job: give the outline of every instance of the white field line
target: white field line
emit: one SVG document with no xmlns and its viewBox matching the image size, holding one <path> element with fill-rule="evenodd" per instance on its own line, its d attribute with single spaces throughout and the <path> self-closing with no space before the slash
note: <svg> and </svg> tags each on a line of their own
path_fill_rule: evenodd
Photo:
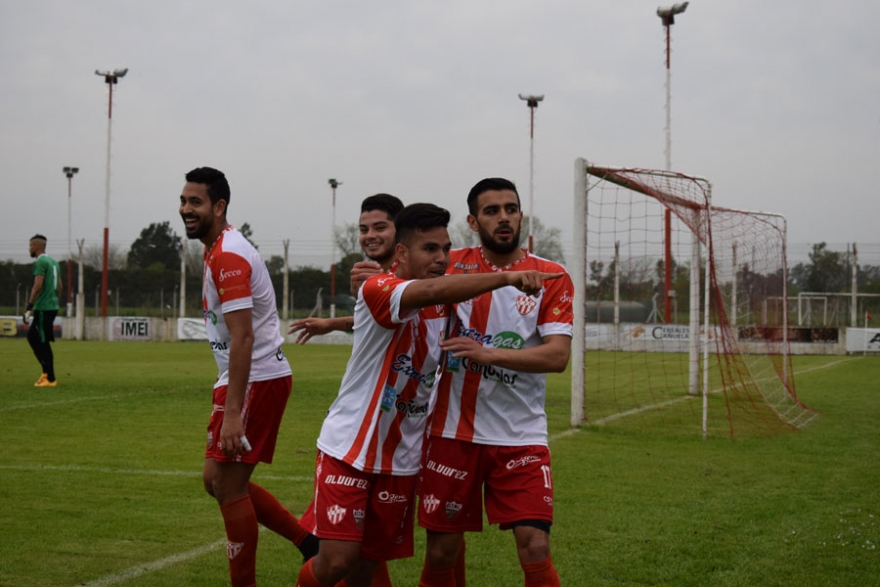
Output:
<svg viewBox="0 0 880 587">
<path fill-rule="evenodd" d="M 45 401 L 18 405 L 8 406 L 0 408 L 0 412 L 30 409 L 41 409 L 47 407 L 77 403 L 92 401 L 111 400 L 137 396 L 142 396 L 146 393 L 151 392 L 134 392 L 126 394 L 115 394 L 100 396 L 90 396 L 70 398 L 54 401 Z M 164 393 L 167 390 L 160 390 Z"/>
<path fill-rule="evenodd" d="M 680 402 L 698 398 L 699 396 L 684 395 L 680 397 L 655 404 L 649 404 L 623 412 L 613 414 L 585 424 L 589 426 L 601 426 L 609 422 L 625 417 L 638 414 L 642 412 L 665 407 Z M 858 360 L 860 357 L 852 357 L 830 362 L 825 364 L 796 371 L 794 375 L 801 375 L 835 366 L 847 362 Z M 708 392 L 711 394 L 720 392 L 722 388 L 717 388 Z M 558 435 L 555 438 L 562 436 Z"/>
<path fill-rule="evenodd" d="M 191 550 L 131 568 L 125 571 L 105 576 L 89 583 L 78 583 L 78 587 L 102 587 L 122 583 L 134 578 L 198 557 L 223 547 L 227 541 L 221 540 Z M 48 466 L 32 465 L 30 466 L 0 466 L 0 469 L 31 470 L 49 470 L 83 472 L 95 472 L 193 477 L 202 475 L 197 471 L 177 471 L 131 470 L 91 467 L 72 466 Z M 610 416 L 594 423 L 605 422 L 637 412 L 660 407 L 678 401 L 682 401 L 691 397 L 686 396 L 682 398 Z M 73 399 L 55 402 L 47 402 L 30 406 L 14 406 L 0 411 L 69 403 L 97 399 L 108 399 L 108 396 L 101 397 Z M 300 482 L 312 481 L 312 477 L 260 475 L 259 478 Z M 551 442 L 579 433 L 580 428 L 572 428 L 549 437 Z M 844 359 L 795 373 L 800 374 L 822 369 L 855 359 Z M 123 396 L 109 396 L 110 398 Z M 265 530 L 261 526 L 260 531 Z"/>
<path fill-rule="evenodd" d="M 222 548 L 226 546 L 226 540 L 225 539 L 194 549 L 141 565 L 135 566 L 120 573 L 110 574 L 88 583 L 77 583 L 77 587 L 103 587 L 122 583 L 145 574 L 161 570 L 165 568 L 203 555 Z"/>
</svg>

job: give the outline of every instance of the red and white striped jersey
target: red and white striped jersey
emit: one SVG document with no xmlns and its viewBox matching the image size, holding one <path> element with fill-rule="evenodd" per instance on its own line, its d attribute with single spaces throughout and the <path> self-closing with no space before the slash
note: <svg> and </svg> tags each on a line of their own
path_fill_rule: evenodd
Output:
<svg viewBox="0 0 880 587">
<path fill-rule="evenodd" d="M 207 334 L 219 371 L 215 387 L 228 384 L 229 348 L 231 337 L 223 314 L 243 309 L 251 308 L 254 339 L 249 381 L 264 381 L 290 375 L 291 369 L 281 347 L 284 339 L 281 335 L 274 291 L 267 268 L 257 251 L 240 232 L 230 226 L 220 234 L 210 249 L 206 248 L 204 256 L 203 305 Z"/>
<path fill-rule="evenodd" d="M 431 407 L 439 362 L 442 356 L 439 344 L 446 331 L 451 308 L 441 305 L 400 313 L 400 297 L 410 282 L 387 273 L 372 277 L 365 282 L 359 291 L 354 313 L 355 328 L 352 353 L 336 399 L 331 406 L 322 426 L 317 445 L 320 450 L 364 472 L 398 475 L 413 475 L 418 473 L 426 423 Z"/>
<path fill-rule="evenodd" d="M 547 445 L 547 422 L 545 410 L 546 374 L 515 371 L 450 356 L 438 387 L 436 403 L 431 421 L 430 435 L 489 445 L 518 446 L 532 444 Z M 515 349 L 534 347 L 541 344 L 544 336 L 555 335 L 572 336 L 572 311 L 573 283 L 567 272 L 562 278 L 545 282 L 541 297 L 528 296 L 510 286 L 487 293 L 457 305 L 457 323 L 452 335 L 469 337 L 487 346 Z M 511 270 L 538 270 L 546 272 L 566 272 L 561 265 L 527 253 L 525 258 L 508 267 L 497 268 L 484 258 L 481 247 L 452 250 L 449 274 L 493 272 Z"/>
</svg>

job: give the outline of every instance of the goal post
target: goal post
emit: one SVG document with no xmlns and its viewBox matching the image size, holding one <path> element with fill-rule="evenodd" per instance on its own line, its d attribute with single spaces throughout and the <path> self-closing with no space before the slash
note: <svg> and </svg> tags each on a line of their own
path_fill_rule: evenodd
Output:
<svg viewBox="0 0 880 587">
<path fill-rule="evenodd" d="M 790 367 L 785 248 L 786 230 L 783 216 L 713 206 L 709 180 L 674 172 L 648 169 L 601 167 L 578 158 L 575 162 L 572 277 L 575 282 L 572 364 L 571 424 L 631 426 L 641 421 L 652 428 L 691 430 L 697 421 L 703 434 L 803 426 L 817 414 L 797 401 Z M 674 231 L 662 220 L 668 211 L 673 219 Z M 661 310 L 656 299 L 662 295 L 665 301 Z"/>
</svg>

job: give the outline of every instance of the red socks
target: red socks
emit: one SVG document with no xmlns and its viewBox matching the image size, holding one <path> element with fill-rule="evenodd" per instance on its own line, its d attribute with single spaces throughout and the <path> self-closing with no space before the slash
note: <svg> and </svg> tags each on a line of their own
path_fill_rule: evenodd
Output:
<svg viewBox="0 0 880 587">
<path fill-rule="evenodd" d="M 533 563 L 525 563 L 521 565 L 525 574 L 525 587 L 560 587 L 560 581 L 555 568 L 552 563 L 552 558 L 548 556 L 545 560 Z"/>
<path fill-rule="evenodd" d="M 255 511 L 250 496 L 246 495 L 221 506 L 221 513 L 224 520 L 227 537 L 227 549 L 232 587 L 251 587 L 255 585 L 255 572 L 256 552 L 258 537 L 258 525 Z"/>
<path fill-rule="evenodd" d="M 309 559 L 300 569 L 295 586 L 296 587 L 322 587 L 315 577 L 312 567 L 314 559 Z"/>
<path fill-rule="evenodd" d="M 309 533 L 299 524 L 299 520 L 284 507 L 273 495 L 263 488 L 249 481 L 248 490 L 258 522 L 270 530 L 284 537 L 299 546 Z"/>
</svg>

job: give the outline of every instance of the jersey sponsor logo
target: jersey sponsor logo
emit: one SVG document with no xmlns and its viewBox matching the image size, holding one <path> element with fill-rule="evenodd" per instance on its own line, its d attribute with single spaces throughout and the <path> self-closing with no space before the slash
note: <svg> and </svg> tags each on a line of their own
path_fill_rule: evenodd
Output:
<svg viewBox="0 0 880 587">
<path fill-rule="evenodd" d="M 438 508 L 441 501 L 432 494 L 431 494 L 424 497 L 421 501 L 422 506 L 427 514 L 431 514 L 435 512 Z"/>
<path fill-rule="evenodd" d="M 210 341 L 210 346 L 213 351 L 223 351 L 228 350 L 228 343 L 224 341 Z"/>
<path fill-rule="evenodd" d="M 324 483 L 328 485 L 341 485 L 351 487 L 356 487 L 360 489 L 368 489 L 368 484 L 367 480 L 349 476 L 342 475 L 330 474 L 325 478 Z"/>
<path fill-rule="evenodd" d="M 492 339 L 492 343 L 495 348 L 504 348 L 517 350 L 523 348 L 525 341 L 519 334 L 509 331 L 504 331 L 499 333 Z"/>
<path fill-rule="evenodd" d="M 242 549 L 244 544 L 240 542 L 227 541 L 227 555 L 230 560 L 234 559 L 238 555 Z"/>
<path fill-rule="evenodd" d="M 491 343 L 493 339 L 492 335 L 488 335 L 481 332 L 474 328 L 465 328 L 459 324 L 456 330 L 456 335 L 469 338 L 485 345 Z"/>
<path fill-rule="evenodd" d="M 227 270 L 221 269 L 218 276 L 218 280 L 221 282 L 228 278 L 239 276 L 242 274 L 242 270 L 238 269 Z"/>
<path fill-rule="evenodd" d="M 429 470 L 433 471 L 441 475 L 459 480 L 465 480 L 468 474 L 468 471 L 459 470 L 437 462 L 429 460 L 426 466 Z"/>
<path fill-rule="evenodd" d="M 470 264 L 459 262 L 454 262 L 454 268 L 461 270 L 466 272 L 471 270 L 475 270 L 479 268 L 479 263 L 470 263 Z"/>
<path fill-rule="evenodd" d="M 328 519 L 331 523 L 335 525 L 341 522 L 344 518 L 346 514 L 347 510 L 337 504 L 335 504 L 327 509 L 327 515 Z"/>
<path fill-rule="evenodd" d="M 437 304 L 436 306 L 435 304 L 435 310 L 438 316 L 444 316 L 445 314 L 446 306 L 441 304 Z"/>
<path fill-rule="evenodd" d="M 454 501 L 446 502 L 445 506 L 446 518 L 451 520 L 454 517 L 460 512 L 462 508 L 462 504 Z"/>
<path fill-rule="evenodd" d="M 209 310 L 205 310 L 204 312 L 204 316 L 206 321 L 210 321 L 213 325 L 217 325 L 217 317 L 215 313 L 213 311 Z"/>
<path fill-rule="evenodd" d="M 467 358 L 462 358 L 460 366 L 466 371 L 481 374 L 482 378 L 491 381 L 496 381 L 502 383 L 508 387 L 515 388 L 519 374 L 509 372 L 503 369 L 490 365 L 484 365 Z"/>
<path fill-rule="evenodd" d="M 526 466 L 531 463 L 540 462 L 540 457 L 536 455 L 528 455 L 521 458 L 511 460 L 505 465 L 508 470 L 518 467 Z"/>
<path fill-rule="evenodd" d="M 553 506 L 553 498 L 550 496 L 543 496 L 543 500 L 551 507 Z"/>
<path fill-rule="evenodd" d="M 568 290 L 565 290 L 562 294 L 559 299 L 559 302 L 564 303 L 569 303 L 573 301 L 573 300 L 572 296 Z"/>
<path fill-rule="evenodd" d="M 521 295 L 517 297 L 515 304 L 516 309 L 519 314 L 524 316 L 530 313 L 537 305 L 537 303 L 530 296 Z"/>
<path fill-rule="evenodd" d="M 409 498 L 405 495 L 394 494 L 388 491 L 380 491 L 377 497 L 380 503 L 388 504 L 401 503 L 407 503 Z"/>
<path fill-rule="evenodd" d="M 404 401 L 398 396 L 395 406 L 396 409 L 408 418 L 423 418 L 427 416 L 429 407 L 427 402 L 423 403 L 418 403 L 411 400 L 407 402 Z"/>
<path fill-rule="evenodd" d="M 402 374 L 410 378 L 418 381 L 428 387 L 433 387 L 436 374 L 433 371 L 424 375 L 415 368 L 412 364 L 412 359 L 409 355 L 403 354 L 398 355 L 397 360 L 393 363 L 391 367 L 394 371 Z"/>
</svg>

